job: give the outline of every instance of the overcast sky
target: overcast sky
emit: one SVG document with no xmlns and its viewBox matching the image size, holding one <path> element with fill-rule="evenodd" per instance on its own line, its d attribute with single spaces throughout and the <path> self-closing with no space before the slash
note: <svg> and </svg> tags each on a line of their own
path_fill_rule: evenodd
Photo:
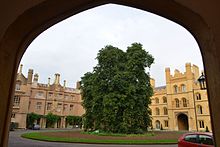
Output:
<svg viewBox="0 0 220 147">
<path fill-rule="evenodd" d="M 57 24 L 40 34 L 30 45 L 22 58 L 23 70 L 24 75 L 27 75 L 28 69 L 34 69 L 34 73 L 39 73 L 39 81 L 42 83 L 47 83 L 48 76 L 52 79 L 51 84 L 53 81 L 55 73 L 61 73 L 61 84 L 63 84 L 63 80 L 67 80 L 67 86 L 71 87 L 75 86 L 75 82 L 79 80 L 86 72 L 92 71 L 93 67 L 98 63 L 95 59 L 99 50 L 107 45 L 112 45 L 124 50 L 134 42 L 138 42 L 143 44 L 144 49 L 154 56 L 155 61 L 150 70 L 151 77 L 156 80 L 156 86 L 160 86 L 165 85 L 165 68 L 170 66 L 172 74 L 175 69 L 178 69 L 184 73 L 186 61 L 199 66 L 201 70 L 203 67 L 201 54 L 197 43 L 191 34 L 183 27 L 173 22 L 159 16 L 138 9 L 112 4 L 108 4 L 88 10 L 73 16 Z"/>
</svg>

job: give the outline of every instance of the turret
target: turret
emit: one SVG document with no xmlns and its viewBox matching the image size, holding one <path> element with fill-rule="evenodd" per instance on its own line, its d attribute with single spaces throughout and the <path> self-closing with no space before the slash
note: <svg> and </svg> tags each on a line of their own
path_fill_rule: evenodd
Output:
<svg viewBox="0 0 220 147">
<path fill-rule="evenodd" d="M 170 68 L 165 68 L 166 79 L 166 83 L 170 83 L 170 75 L 171 77 L 170 72 Z"/>
<path fill-rule="evenodd" d="M 185 66 L 186 71 L 186 75 L 187 79 L 192 79 L 192 70 L 191 63 L 186 63 Z"/>
</svg>

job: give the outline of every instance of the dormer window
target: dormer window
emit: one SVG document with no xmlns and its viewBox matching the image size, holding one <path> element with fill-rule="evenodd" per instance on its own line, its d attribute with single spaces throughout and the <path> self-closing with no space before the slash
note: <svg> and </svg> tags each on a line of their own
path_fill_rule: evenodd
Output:
<svg viewBox="0 0 220 147">
<path fill-rule="evenodd" d="M 15 90 L 20 90 L 20 85 L 21 87 L 20 83 L 16 83 L 15 88 Z"/>
</svg>

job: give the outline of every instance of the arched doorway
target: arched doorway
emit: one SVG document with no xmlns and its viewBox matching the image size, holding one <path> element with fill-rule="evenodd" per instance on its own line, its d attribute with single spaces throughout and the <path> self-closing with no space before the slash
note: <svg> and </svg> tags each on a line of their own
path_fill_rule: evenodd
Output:
<svg viewBox="0 0 220 147">
<path fill-rule="evenodd" d="M 155 123 L 156 129 L 160 129 L 160 121 L 158 120 L 157 119 Z"/>
<path fill-rule="evenodd" d="M 188 117 L 186 114 L 182 114 L 178 115 L 177 119 L 178 125 L 178 130 L 189 130 Z"/>
</svg>

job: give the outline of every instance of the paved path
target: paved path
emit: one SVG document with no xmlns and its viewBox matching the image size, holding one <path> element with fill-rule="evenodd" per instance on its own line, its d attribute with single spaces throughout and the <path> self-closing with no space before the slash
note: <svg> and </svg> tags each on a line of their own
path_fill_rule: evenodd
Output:
<svg viewBox="0 0 220 147">
<path fill-rule="evenodd" d="M 27 132 L 32 132 L 28 130 L 29 131 L 14 131 L 10 132 L 9 137 L 9 142 L 8 146 L 11 147 L 119 147 L 117 146 L 124 147 L 177 147 L 177 145 L 112 145 L 94 144 L 87 144 L 69 143 L 63 143 L 49 142 L 39 141 L 27 139 L 20 137 L 20 135 Z M 42 131 L 49 131 L 47 130 L 39 130 Z"/>
</svg>

